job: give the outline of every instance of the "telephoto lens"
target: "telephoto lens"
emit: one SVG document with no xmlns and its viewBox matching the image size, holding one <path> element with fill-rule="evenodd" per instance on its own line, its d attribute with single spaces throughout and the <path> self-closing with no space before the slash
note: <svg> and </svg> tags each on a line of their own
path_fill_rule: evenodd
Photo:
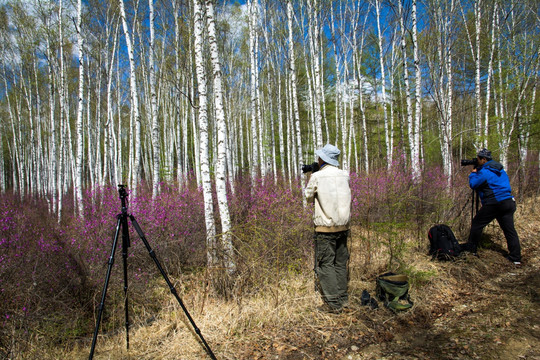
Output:
<svg viewBox="0 0 540 360">
<path fill-rule="evenodd" d="M 474 158 L 470 160 L 468 159 L 462 159 L 461 162 L 461 166 L 467 166 L 471 165 L 476 166 L 478 165 L 478 159 L 476 158 Z"/>
<path fill-rule="evenodd" d="M 302 165 L 302 169 L 301 167 L 303 173 L 311 172 L 313 173 L 319 170 L 319 166 L 317 162 L 314 162 L 314 163 L 307 165 Z"/>
</svg>

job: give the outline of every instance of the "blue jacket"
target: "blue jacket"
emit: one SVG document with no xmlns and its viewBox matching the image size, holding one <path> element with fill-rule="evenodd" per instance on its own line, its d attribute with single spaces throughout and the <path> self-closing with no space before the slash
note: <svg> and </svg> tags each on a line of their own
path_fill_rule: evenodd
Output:
<svg viewBox="0 0 540 360">
<path fill-rule="evenodd" d="M 469 176 L 469 182 L 471 189 L 474 189 L 479 195 L 483 205 L 496 203 L 507 199 L 512 198 L 511 192 L 511 188 L 508 176 L 500 163 L 490 159 L 486 164 L 477 168 L 477 172 L 472 172 Z"/>
</svg>

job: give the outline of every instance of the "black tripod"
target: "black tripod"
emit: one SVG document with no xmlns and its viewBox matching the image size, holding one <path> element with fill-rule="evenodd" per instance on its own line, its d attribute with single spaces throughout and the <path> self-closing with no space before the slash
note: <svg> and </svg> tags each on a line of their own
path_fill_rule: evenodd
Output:
<svg viewBox="0 0 540 360">
<path fill-rule="evenodd" d="M 473 188 L 472 193 L 472 195 L 471 200 L 472 198 L 471 209 L 471 225 L 476 213 L 478 213 L 480 201 L 479 196 L 479 195 Z"/>
<path fill-rule="evenodd" d="M 208 344 L 202 335 L 177 292 L 158 260 L 154 251 L 149 244 L 142 230 L 133 215 L 127 213 L 126 199 L 128 195 L 124 185 L 118 185 L 122 208 L 122 212 L 117 215 L 117 224 L 105 280 L 95 329 L 92 342 L 89 360 L 92 360 L 100 325 L 106 297 L 107 290 L 112 268 L 114 263 L 114 258 L 118 241 L 118 236 L 122 228 L 122 253 L 123 263 L 125 306 L 125 320 L 127 349 L 129 349 L 129 324 L 128 301 L 128 285 L 127 266 L 128 248 L 130 244 L 128 225 L 127 221 L 128 217 L 145 246 L 167 284 L 171 292 L 177 300 L 191 324 L 194 330 L 202 342 L 204 347 L 211 359 L 216 360 L 216 358 Z"/>
</svg>

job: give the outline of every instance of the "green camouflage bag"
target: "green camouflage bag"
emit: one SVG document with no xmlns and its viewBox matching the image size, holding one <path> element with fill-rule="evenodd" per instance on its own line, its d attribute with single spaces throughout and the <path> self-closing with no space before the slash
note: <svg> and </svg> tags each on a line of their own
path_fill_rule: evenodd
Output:
<svg viewBox="0 0 540 360">
<path fill-rule="evenodd" d="M 376 279 L 376 294 L 380 301 L 382 301 L 385 305 L 387 307 L 396 313 L 402 311 L 408 310 L 412 307 L 413 303 L 410 299 L 408 291 L 409 289 L 409 284 L 407 275 L 400 275 L 389 272 L 379 276 Z"/>
</svg>

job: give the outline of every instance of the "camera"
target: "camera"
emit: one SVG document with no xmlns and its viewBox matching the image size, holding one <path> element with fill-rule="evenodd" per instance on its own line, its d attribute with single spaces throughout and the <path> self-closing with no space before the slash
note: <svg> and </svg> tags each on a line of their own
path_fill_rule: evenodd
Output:
<svg viewBox="0 0 540 360">
<path fill-rule="evenodd" d="M 126 185 L 118 184 L 118 189 L 120 197 L 121 198 L 125 198 L 129 195 L 127 195 Z"/>
<path fill-rule="evenodd" d="M 464 166 L 473 165 L 475 168 L 478 164 L 478 159 L 476 158 L 474 158 L 470 160 L 468 159 L 462 159 L 461 162 L 461 166 Z"/>
<path fill-rule="evenodd" d="M 316 162 L 313 163 L 308 165 L 302 165 L 302 172 L 304 173 L 311 172 L 313 173 L 319 170 L 320 168 L 318 163 Z"/>
</svg>

